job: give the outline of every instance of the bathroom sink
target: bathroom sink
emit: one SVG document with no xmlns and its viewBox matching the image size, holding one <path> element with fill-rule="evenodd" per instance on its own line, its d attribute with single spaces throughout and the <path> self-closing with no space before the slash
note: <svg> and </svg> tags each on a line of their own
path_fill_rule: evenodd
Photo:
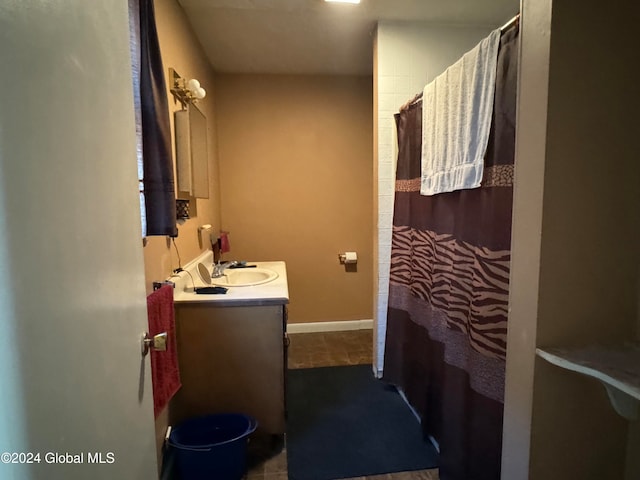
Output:
<svg viewBox="0 0 640 480">
<path fill-rule="evenodd" d="M 214 278 L 211 279 L 211 283 L 218 286 L 231 287 L 252 286 L 264 284 L 273 281 L 278 277 L 278 273 L 269 269 L 256 267 L 254 268 L 248 268 L 226 269 L 222 277 Z"/>
</svg>

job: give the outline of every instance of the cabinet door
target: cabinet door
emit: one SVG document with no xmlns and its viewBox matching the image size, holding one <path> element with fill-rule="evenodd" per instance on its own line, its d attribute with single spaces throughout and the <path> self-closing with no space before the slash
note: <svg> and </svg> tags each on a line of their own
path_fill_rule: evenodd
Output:
<svg viewBox="0 0 640 480">
<path fill-rule="evenodd" d="M 283 378 L 284 400 L 284 415 L 286 420 L 288 411 L 287 408 L 287 389 L 288 381 L 287 377 L 288 367 L 288 349 L 290 345 L 290 340 L 287 331 L 288 313 L 288 309 L 287 305 L 283 305 L 282 311 L 283 331 Z"/>
<path fill-rule="evenodd" d="M 182 387 L 174 399 L 171 410 L 171 421 L 176 422 L 195 416 L 214 413 L 235 412 L 249 414 L 257 419 L 261 430 L 274 434 L 285 433 L 284 413 L 285 409 L 284 378 L 283 319 L 283 305 L 215 308 L 199 305 L 178 305 L 177 310 L 177 338 Z"/>
</svg>

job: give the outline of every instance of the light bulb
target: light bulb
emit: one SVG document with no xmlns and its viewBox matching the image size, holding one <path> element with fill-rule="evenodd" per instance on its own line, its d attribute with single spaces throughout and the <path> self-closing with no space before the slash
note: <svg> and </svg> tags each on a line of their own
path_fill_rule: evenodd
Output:
<svg viewBox="0 0 640 480">
<path fill-rule="evenodd" d="M 195 93 L 200 87 L 200 82 L 196 79 L 190 79 L 187 83 L 187 88 L 193 92 L 195 95 Z"/>
<path fill-rule="evenodd" d="M 200 87 L 194 92 L 194 96 L 198 99 L 203 99 L 206 95 L 206 91 L 204 88 Z"/>
</svg>

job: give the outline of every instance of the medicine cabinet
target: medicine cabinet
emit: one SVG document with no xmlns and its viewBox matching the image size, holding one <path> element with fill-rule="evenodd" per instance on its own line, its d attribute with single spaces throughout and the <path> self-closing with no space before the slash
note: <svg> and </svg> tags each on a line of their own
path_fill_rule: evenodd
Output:
<svg viewBox="0 0 640 480">
<path fill-rule="evenodd" d="M 194 104 L 190 103 L 182 110 L 175 112 L 176 153 L 178 194 L 188 194 L 192 197 L 201 198 L 209 198 L 207 131 L 206 117 Z"/>
</svg>

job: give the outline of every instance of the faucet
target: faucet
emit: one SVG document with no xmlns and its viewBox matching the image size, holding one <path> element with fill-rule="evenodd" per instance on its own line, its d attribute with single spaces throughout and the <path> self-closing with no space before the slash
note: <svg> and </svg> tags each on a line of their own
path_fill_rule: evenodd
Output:
<svg viewBox="0 0 640 480">
<path fill-rule="evenodd" d="M 224 271 L 228 268 L 239 264 L 238 263 L 237 261 L 233 261 L 227 262 L 223 264 L 222 265 L 218 259 L 218 262 L 213 265 L 213 270 L 212 277 L 215 278 L 219 278 L 225 275 Z"/>
</svg>

